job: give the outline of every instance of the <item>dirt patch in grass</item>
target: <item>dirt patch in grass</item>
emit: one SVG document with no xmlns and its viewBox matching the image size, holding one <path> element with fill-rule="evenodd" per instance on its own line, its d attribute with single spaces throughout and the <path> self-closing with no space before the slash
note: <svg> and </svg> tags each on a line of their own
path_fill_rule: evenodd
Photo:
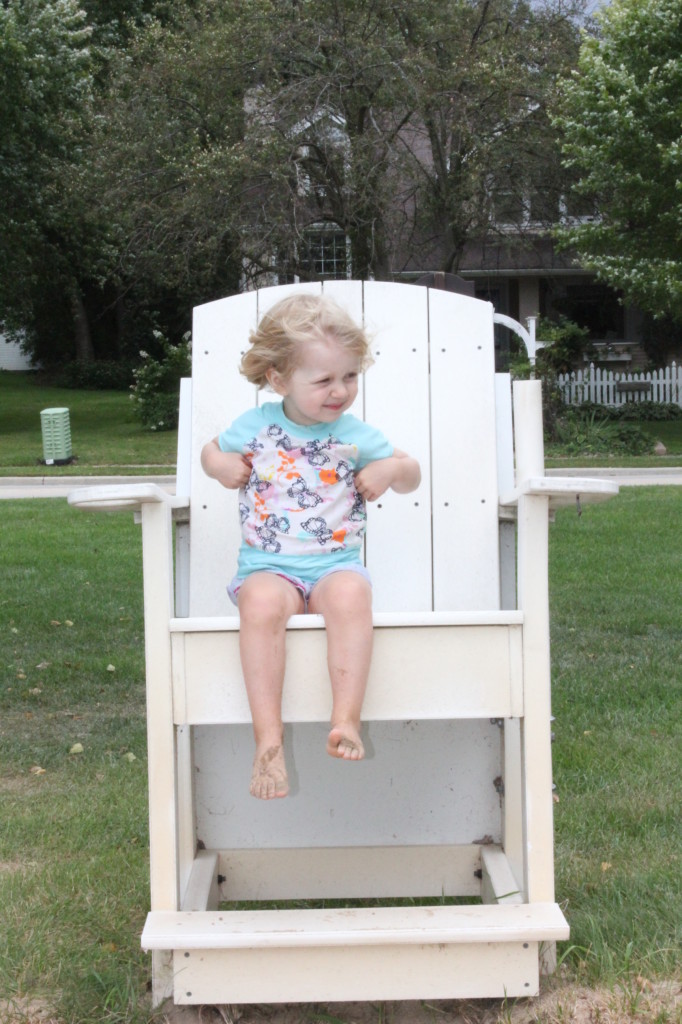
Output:
<svg viewBox="0 0 682 1024">
<path fill-rule="evenodd" d="M 17 999 L 7 1000 L 0 999 L 0 1023 L 5 1024 L 62 1024 L 61 1020 L 54 1013 L 47 1001 L 38 998 L 22 997 Z"/>
<path fill-rule="evenodd" d="M 617 983 L 613 988 L 590 989 L 566 982 L 548 981 L 540 997 L 527 1000 L 453 1000 L 264 1005 L 244 1006 L 173 1006 L 167 1002 L 157 1013 L 135 1015 L 134 1020 L 148 1019 L 149 1024 L 636 1024 L 682 1024 L 682 984 L 681 980 L 649 981 L 640 976 Z M 0 1024 L 65 1024 L 46 999 L 19 997 L 11 1000 L 0 1000 Z"/>
<path fill-rule="evenodd" d="M 165 1007 L 161 1015 L 161 1024 L 293 1024 L 630 1024 L 682 1024 L 682 983 L 678 981 L 651 981 L 635 977 L 611 988 L 589 989 L 565 983 L 550 983 L 538 998 L 530 1000 L 463 1000 L 409 1001 L 374 1003 L 289 1004 L 240 1007 Z"/>
</svg>

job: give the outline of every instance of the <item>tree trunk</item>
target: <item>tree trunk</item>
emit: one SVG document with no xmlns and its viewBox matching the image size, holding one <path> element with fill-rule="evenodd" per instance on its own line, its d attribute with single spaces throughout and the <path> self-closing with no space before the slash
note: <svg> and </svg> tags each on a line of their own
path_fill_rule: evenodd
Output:
<svg viewBox="0 0 682 1024">
<path fill-rule="evenodd" d="M 91 363 L 95 361 L 95 356 L 88 317 L 78 285 L 74 283 L 71 295 L 71 303 L 73 318 L 76 359 L 81 362 Z"/>
</svg>

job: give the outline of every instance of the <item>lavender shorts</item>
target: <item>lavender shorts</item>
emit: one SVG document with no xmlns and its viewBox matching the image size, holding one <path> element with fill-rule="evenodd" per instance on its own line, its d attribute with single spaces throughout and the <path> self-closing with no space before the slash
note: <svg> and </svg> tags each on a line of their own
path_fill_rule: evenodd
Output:
<svg viewBox="0 0 682 1024">
<path fill-rule="evenodd" d="M 371 578 L 367 569 L 361 563 L 349 562 L 337 566 L 325 571 L 314 580 L 306 580 L 294 575 L 269 569 L 259 570 L 277 575 L 290 582 L 301 591 L 304 599 L 305 611 L 307 612 L 309 598 L 314 586 L 327 576 L 342 571 L 354 572 L 362 576 L 371 585 Z M 231 582 L 227 589 L 228 595 L 233 603 L 237 606 L 239 590 L 247 577 L 236 576 Z"/>
</svg>

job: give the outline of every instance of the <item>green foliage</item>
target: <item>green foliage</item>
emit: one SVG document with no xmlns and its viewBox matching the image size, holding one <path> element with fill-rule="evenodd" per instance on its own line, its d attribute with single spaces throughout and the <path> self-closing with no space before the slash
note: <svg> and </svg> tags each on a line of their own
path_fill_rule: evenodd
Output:
<svg viewBox="0 0 682 1024">
<path fill-rule="evenodd" d="M 678 360 L 682 354 L 682 321 L 676 321 L 670 316 L 655 317 L 649 314 L 644 317 L 640 332 L 642 347 L 646 353 L 650 364 L 654 369 L 667 365 L 674 359 Z"/>
<path fill-rule="evenodd" d="M 130 363 L 100 360 L 93 362 L 74 361 L 61 367 L 54 377 L 54 383 L 67 388 L 91 390 L 128 390 L 134 373 L 133 367 Z"/>
<path fill-rule="evenodd" d="M 627 423 L 611 420 L 598 409 L 583 411 L 582 407 L 568 408 L 553 421 L 553 430 L 546 446 L 546 455 L 563 454 L 571 456 L 618 455 L 640 455 L 652 450 L 652 442 L 650 436 L 634 423 Z"/>
<path fill-rule="evenodd" d="M 682 120 L 682 23 L 678 0 L 616 0 L 603 6 L 597 16 L 599 34 L 583 40 L 577 73 L 564 81 L 562 111 L 555 124 L 564 132 L 563 149 L 566 165 L 577 178 L 577 194 L 596 199 L 598 219 L 569 226 L 560 236 L 564 244 L 575 247 L 582 263 L 614 287 L 622 289 L 626 299 L 657 316 L 667 314 L 682 321 L 682 200 L 679 184 L 682 173 L 682 148 L 679 125 Z"/>
<path fill-rule="evenodd" d="M 590 354 L 591 348 L 588 339 L 589 331 L 562 315 L 556 321 L 541 317 L 536 324 L 536 339 L 545 343 L 545 347 L 538 352 L 536 366 L 540 375 L 570 372 L 575 364 L 586 353 Z"/>
<path fill-rule="evenodd" d="M 639 402 L 628 402 L 617 407 L 601 406 L 594 403 L 583 402 L 579 408 L 583 415 L 597 414 L 612 420 L 642 422 L 665 421 L 672 421 L 682 419 L 682 408 L 674 403 L 661 403 L 647 400 Z"/>
<path fill-rule="evenodd" d="M 0 209 L 0 314 L 6 329 L 25 332 L 25 342 L 31 347 L 35 339 L 35 326 L 43 316 L 53 344 L 65 332 L 73 349 L 74 310 L 79 299 L 77 281 L 80 265 L 86 258 L 86 216 L 76 184 L 86 138 L 94 84 L 92 56 L 88 45 L 91 33 L 77 0 L 20 0 L 0 6 L 0 191 L 4 197 Z"/>
<path fill-rule="evenodd" d="M 143 364 L 133 371 L 135 382 L 131 389 L 132 397 L 143 425 L 154 431 L 165 431 L 175 429 L 178 423 L 180 382 L 181 378 L 191 376 L 191 349 L 190 336 L 186 335 L 179 345 L 171 345 L 159 332 L 155 332 L 156 341 L 161 345 L 162 355 L 158 360 L 142 350 Z"/>
<path fill-rule="evenodd" d="M 315 277 L 318 270 L 303 261 L 306 231 L 312 223 L 332 223 L 350 240 L 354 277 L 387 279 L 408 260 L 455 270 L 468 240 L 499 231 L 501 202 L 516 211 L 508 230 L 515 232 L 528 193 L 546 222 L 560 192 L 561 170 L 548 116 L 557 74 L 575 62 L 578 38 L 571 3 L 534 5 L 518 0 L 449 2 L 300 0 L 296 3 L 195 0 L 86 0 L 84 14 L 73 0 L 20 0 L 0 7 L 5 39 L 0 76 L 0 185 L 6 168 L 12 217 L 0 215 L 0 254 L 7 269 L 0 284 L 0 317 L 8 328 L 24 332 L 27 347 L 46 367 L 72 360 L 130 360 L 153 320 L 172 341 L 181 338 L 191 307 L 277 275 Z"/>
</svg>

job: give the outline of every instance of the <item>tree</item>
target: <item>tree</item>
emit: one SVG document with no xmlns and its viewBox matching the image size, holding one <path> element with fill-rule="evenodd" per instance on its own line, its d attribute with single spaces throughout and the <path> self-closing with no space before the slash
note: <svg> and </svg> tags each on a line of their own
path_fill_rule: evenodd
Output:
<svg viewBox="0 0 682 1024">
<path fill-rule="evenodd" d="M 404 139 L 415 179 L 425 248 L 432 240 L 444 271 L 457 272 L 467 244 L 473 240 L 513 238 L 517 244 L 527 222 L 548 226 L 556 219 L 563 182 L 558 165 L 558 153 L 548 115 L 559 74 L 574 65 L 578 51 L 578 31 L 575 18 L 582 4 L 529 4 L 521 0 L 461 0 L 433 9 L 414 4 L 406 23 L 415 100 L 412 137 Z"/>
<path fill-rule="evenodd" d="M 263 31 L 260 18 L 275 17 L 268 3 L 243 3 L 238 0 L 216 6 L 209 0 L 186 3 L 181 0 L 173 8 L 172 23 L 151 19 L 110 62 L 108 83 L 97 104 L 97 126 L 90 145 L 90 191 L 105 220 L 112 225 L 106 271 L 128 313 L 144 309 L 148 318 L 153 310 L 165 322 L 155 323 L 177 340 L 188 325 L 159 307 L 174 304 L 187 320 L 192 304 L 238 289 L 241 269 L 240 213 L 247 194 L 257 188 L 263 171 L 251 162 L 244 146 L 245 96 L 261 51 Z"/>
<path fill-rule="evenodd" d="M 0 212 L 0 260 L 4 268 L 0 280 L 0 313 L 9 330 L 27 331 L 30 338 L 42 313 L 58 328 L 60 317 L 69 322 L 80 355 L 86 359 L 92 352 L 79 285 L 76 253 L 82 249 L 82 237 L 74 225 L 79 201 L 66 184 L 79 159 L 92 92 L 92 64 L 88 45 L 90 30 L 76 0 L 16 0 L 0 8 L 0 187 L 4 199 Z"/>
<path fill-rule="evenodd" d="M 622 292 L 626 300 L 657 316 L 669 315 L 682 320 L 682 160 L 682 9 L 678 0 L 615 0 L 598 14 L 598 35 L 584 38 L 576 73 L 564 81 L 562 109 L 556 123 L 564 133 L 563 151 L 567 168 L 576 176 L 578 195 L 594 199 L 598 216 L 592 222 L 574 223 L 561 233 L 563 244 L 575 247 L 581 264 Z"/>
<path fill-rule="evenodd" d="M 454 0 L 446 5 L 425 0 L 416 5 L 408 0 L 350 0 L 298 0 L 277 23 L 267 71 L 261 80 L 259 131 L 265 152 L 273 137 L 280 140 L 279 156 L 269 197 L 263 208 L 267 225 L 282 224 L 281 262 L 300 275 L 300 255 L 306 226 L 314 219 L 336 223 L 350 239 L 354 277 L 389 277 L 408 260 L 456 272 L 468 242 L 498 231 L 504 218 L 510 235 L 529 219 L 527 205 L 532 197 L 534 219 L 549 225 L 557 218 L 560 189 L 558 155 L 547 113 L 558 74 L 576 61 L 579 33 L 571 16 L 582 4 L 528 4 L 522 0 Z M 502 200 L 514 215 L 501 217 Z"/>
<path fill-rule="evenodd" d="M 353 276 L 383 278 L 390 276 L 390 260 L 400 215 L 400 182 L 397 174 L 399 133 L 411 118 L 409 87 L 403 64 L 407 54 L 400 16 L 410 5 L 404 0 L 299 0 L 288 5 L 288 16 L 281 18 L 271 38 L 271 56 L 260 72 L 257 116 L 248 134 L 259 141 L 261 151 L 275 169 L 265 207 L 269 221 L 274 204 L 282 233 L 278 250 L 284 271 L 305 276 L 305 231 L 312 221 L 327 221 L 339 226 L 351 242 Z"/>
</svg>

